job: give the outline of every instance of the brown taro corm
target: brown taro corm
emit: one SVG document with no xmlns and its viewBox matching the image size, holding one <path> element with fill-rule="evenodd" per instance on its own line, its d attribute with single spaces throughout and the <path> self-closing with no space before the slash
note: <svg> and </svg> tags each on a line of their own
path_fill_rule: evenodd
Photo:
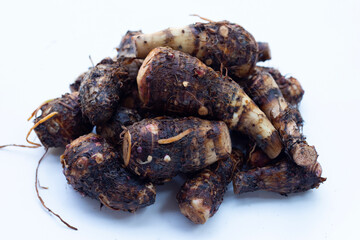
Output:
<svg viewBox="0 0 360 240">
<path fill-rule="evenodd" d="M 71 92 L 78 92 L 80 88 L 81 83 L 88 72 L 89 71 L 85 72 L 78 76 L 72 84 L 71 83 L 69 87 Z"/>
<path fill-rule="evenodd" d="M 127 126 L 131 125 L 141 120 L 141 116 L 139 115 L 135 109 L 131 109 L 122 107 L 118 107 L 118 108 L 115 113 L 110 120 L 103 124 L 97 126 L 96 129 L 97 134 L 101 135 L 104 138 L 110 143 L 117 147 L 121 147 L 122 145 L 122 141 L 121 134 Z"/>
<path fill-rule="evenodd" d="M 234 193 L 238 194 L 260 190 L 264 190 L 278 193 L 285 195 L 292 193 L 304 192 L 313 188 L 317 188 L 320 184 L 326 180 L 326 178 L 319 177 L 315 174 L 302 167 L 296 165 L 295 163 L 285 158 L 274 164 L 263 167 L 251 169 L 247 171 L 239 171 L 235 173 L 233 183 Z"/>
<path fill-rule="evenodd" d="M 64 147 L 68 144 L 73 140 L 80 136 L 88 133 L 92 131 L 93 127 L 90 123 L 87 118 L 83 116 L 81 111 L 78 92 L 74 92 L 72 93 L 68 93 L 45 104 L 41 108 L 42 114 L 36 118 L 35 117 L 34 123 L 37 123 L 48 115 L 52 113 L 57 112 L 57 114 L 53 117 L 39 125 L 34 129 L 37 135 L 41 142 L 46 148 L 55 147 Z"/>
<path fill-rule="evenodd" d="M 225 159 L 218 161 L 191 177 L 187 179 L 185 183 L 181 187 L 176 197 L 182 214 L 188 218 L 188 219 L 197 224 L 203 224 L 216 213 L 223 200 L 224 195 L 227 189 L 227 185 L 231 182 L 235 168 L 243 163 L 243 156 L 242 152 L 234 148 L 231 156 Z"/>
<path fill-rule="evenodd" d="M 128 127 L 124 134 L 123 145 L 123 156 L 125 165 L 134 173 L 142 178 L 146 178 L 153 182 L 161 183 L 169 180 L 181 172 L 192 172 L 203 168 L 221 159 L 228 157 L 231 152 L 231 142 L 228 129 L 225 123 L 216 121 L 209 121 L 191 117 L 190 118 L 172 119 L 168 118 L 154 119 L 145 119 Z"/>
<path fill-rule="evenodd" d="M 266 61 L 271 59 L 271 51 L 268 43 L 266 42 L 257 42 L 258 46 L 258 61 Z"/>
<path fill-rule="evenodd" d="M 261 67 L 257 66 L 256 68 L 260 71 L 266 72 L 270 74 L 274 79 L 279 87 L 285 99 L 290 105 L 295 105 L 293 106 L 299 105 L 303 97 L 304 93 L 304 91 L 300 83 L 296 78 L 292 77 L 286 77 L 281 74 L 280 71 L 274 68 L 266 67 Z"/>
<path fill-rule="evenodd" d="M 126 94 L 131 89 L 131 85 L 135 82 L 138 70 L 141 64 L 141 61 L 134 59 L 120 59 L 115 61 L 110 58 L 105 58 L 86 74 L 83 79 L 80 86 L 80 100 L 83 114 L 88 117 L 92 124 L 96 125 L 104 123 L 111 118 L 119 104 L 120 98 Z"/>
<path fill-rule="evenodd" d="M 101 203 L 114 210 L 120 210 L 133 212 L 140 208 L 148 206 L 154 203 L 156 195 L 155 188 L 152 183 L 139 180 L 133 175 L 121 167 L 121 162 L 119 154 L 101 137 L 95 134 L 91 133 L 90 134 L 82 136 L 67 145 L 64 153 L 61 157 L 61 161 L 64 174 L 68 182 L 72 187 L 83 195 L 92 198 L 100 200 Z"/>
<path fill-rule="evenodd" d="M 249 136 L 257 142 L 258 146 L 262 148 L 268 155 L 271 158 L 278 156 L 282 149 L 282 144 L 278 134 L 274 127 L 266 116 L 256 105 L 236 82 L 229 78 L 223 77 L 196 58 L 182 52 L 166 47 L 160 47 L 154 49 L 147 57 L 144 61 L 138 73 L 137 81 L 140 97 L 145 106 L 151 107 L 155 110 L 169 114 L 175 114 L 189 116 L 196 116 L 208 119 L 221 120 L 225 122 L 231 130 L 239 131 Z"/>
<path fill-rule="evenodd" d="M 246 87 L 246 91 L 248 94 L 266 115 L 270 120 L 275 128 L 279 133 L 285 148 L 296 164 L 300 166 L 308 168 L 312 171 L 316 170 L 316 171 L 320 170 L 317 161 L 318 154 L 313 146 L 309 146 L 299 128 L 297 122 L 297 117 L 292 115 L 293 112 L 287 103 L 274 79 L 269 73 L 258 71 L 253 76 L 248 79 Z M 321 175 L 321 171 L 315 173 L 320 177 Z"/>
<path fill-rule="evenodd" d="M 166 46 L 189 54 L 199 59 L 216 70 L 220 70 L 223 67 L 227 68 L 230 74 L 240 77 L 246 76 L 250 74 L 254 68 L 257 61 L 259 52 L 257 43 L 252 35 L 239 25 L 231 23 L 227 21 L 220 21 L 218 22 L 200 23 L 200 22 L 179 28 L 169 28 L 159 32 L 148 34 L 144 34 L 140 31 L 134 32 L 130 31 L 125 35 L 120 44 L 118 51 L 118 57 L 131 57 L 144 58 L 148 55 L 150 51 L 157 47 Z"/>
</svg>

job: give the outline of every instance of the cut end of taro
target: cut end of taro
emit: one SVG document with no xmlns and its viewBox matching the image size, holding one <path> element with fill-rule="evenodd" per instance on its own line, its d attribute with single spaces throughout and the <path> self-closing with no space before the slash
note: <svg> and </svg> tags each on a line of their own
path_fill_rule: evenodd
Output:
<svg viewBox="0 0 360 240">
<path fill-rule="evenodd" d="M 291 151 L 292 156 L 295 163 L 300 166 L 305 167 L 313 166 L 316 163 L 318 155 L 314 146 L 310 146 L 305 143 L 298 143 L 300 144 L 296 144 Z"/>
</svg>

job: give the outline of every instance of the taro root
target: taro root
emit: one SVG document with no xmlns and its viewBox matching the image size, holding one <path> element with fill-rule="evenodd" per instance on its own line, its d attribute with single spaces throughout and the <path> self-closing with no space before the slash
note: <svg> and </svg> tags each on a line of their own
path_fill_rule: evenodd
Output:
<svg viewBox="0 0 360 240">
<path fill-rule="evenodd" d="M 88 73 L 89 72 L 85 72 L 83 73 L 77 77 L 73 83 L 69 86 L 71 92 L 78 92 L 80 88 L 80 86 L 85 77 Z"/>
<path fill-rule="evenodd" d="M 45 148 L 56 147 L 64 147 L 73 140 L 80 136 L 90 132 L 94 128 L 87 119 L 87 118 L 83 116 L 81 111 L 78 92 L 64 94 L 61 98 L 57 98 L 42 105 L 41 108 L 42 114 L 33 120 L 35 124 L 51 114 L 55 114 L 53 117 L 40 124 L 34 129 L 38 137 Z"/>
<path fill-rule="evenodd" d="M 292 112 L 284 98 L 277 84 L 270 74 L 259 71 L 249 79 L 246 86 L 247 92 L 255 102 L 271 121 L 273 125 L 278 131 L 284 144 L 286 150 L 291 156 L 293 160 L 297 165 L 311 169 L 311 171 L 320 169 L 315 167 L 318 156 L 314 146 L 309 146 L 299 128 L 297 123 L 296 116 L 292 116 Z M 321 172 L 317 172 L 318 176 L 321 176 Z"/>
<path fill-rule="evenodd" d="M 277 163 L 263 167 L 249 170 L 236 172 L 233 181 L 234 194 L 238 194 L 260 190 L 264 190 L 279 193 L 283 195 L 294 193 L 302 192 L 319 187 L 320 183 L 324 182 L 327 178 L 322 178 L 311 172 L 307 171 L 303 168 L 298 166 L 293 162 L 285 158 L 281 161 Z"/>
<path fill-rule="evenodd" d="M 231 130 L 236 130 L 248 135 L 257 142 L 258 146 L 263 149 L 270 158 L 274 158 L 279 155 L 282 149 L 282 144 L 278 134 L 274 127 L 264 114 L 255 104 L 237 83 L 231 79 L 222 77 L 212 69 L 208 67 L 196 58 L 182 52 L 173 50 L 167 47 L 155 48 L 149 55 L 148 55 L 139 71 L 137 79 L 140 97 L 145 106 L 151 107 L 155 110 L 189 116 L 198 116 L 204 118 L 224 121 Z"/>
<path fill-rule="evenodd" d="M 133 175 L 122 168 L 119 154 L 101 137 L 95 134 L 91 133 L 80 137 L 67 145 L 64 153 L 61 157 L 61 161 L 64 174 L 68 182 L 72 187 L 83 195 L 95 199 L 99 199 L 102 204 L 114 210 L 120 210 L 133 212 L 140 208 L 145 207 L 154 203 L 156 195 L 155 188 L 152 183 L 139 180 Z"/>
<path fill-rule="evenodd" d="M 122 147 L 122 140 L 120 136 L 123 131 L 124 131 L 125 127 L 133 124 L 136 122 L 140 121 L 141 119 L 140 115 L 138 114 L 136 110 L 122 107 L 119 107 L 114 115 L 109 121 L 104 124 L 96 126 L 96 132 L 104 138 L 110 143 L 118 147 Z"/>
<path fill-rule="evenodd" d="M 140 31 L 134 32 L 130 31 L 125 35 L 120 44 L 118 52 L 118 57 L 131 57 L 144 58 L 148 55 L 150 51 L 157 47 L 166 46 L 189 54 L 199 59 L 208 65 L 217 70 L 223 67 L 227 68 L 231 74 L 240 77 L 246 76 L 250 74 L 255 66 L 258 56 L 258 46 L 253 36 L 242 27 L 236 24 L 231 23 L 227 21 L 219 21 L 221 22 L 197 23 L 179 28 L 169 28 L 159 32 L 148 34 L 144 34 Z"/>
<path fill-rule="evenodd" d="M 211 121 L 190 117 L 191 118 L 173 119 L 145 119 L 128 127 L 124 134 L 123 145 L 123 156 L 125 165 L 134 173 L 142 177 L 158 183 L 167 181 L 176 175 L 181 172 L 192 172 L 204 168 L 220 159 L 227 158 L 231 152 L 231 142 L 228 129 L 225 123 L 221 122 Z"/>
<path fill-rule="evenodd" d="M 301 101 L 304 94 L 304 91 L 300 83 L 296 78 L 292 77 L 286 77 L 281 74 L 280 71 L 274 68 L 262 67 L 256 67 L 259 71 L 266 72 L 270 74 L 274 79 L 279 87 L 285 99 L 288 103 L 292 105 L 296 105 L 300 104 Z"/>
<path fill-rule="evenodd" d="M 236 165 L 242 165 L 243 161 L 243 156 L 240 150 L 234 150 L 229 158 L 220 160 L 186 180 L 186 181 L 181 187 L 176 197 L 182 214 L 188 218 L 188 219 L 197 224 L 203 224 L 216 213 L 223 200 L 223 197 L 227 189 L 227 185 L 231 182 Z"/>
<path fill-rule="evenodd" d="M 271 51 L 268 43 L 264 42 L 257 42 L 258 46 L 258 61 L 266 61 L 271 59 Z"/>
<path fill-rule="evenodd" d="M 80 100 L 83 114 L 87 116 L 93 125 L 98 125 L 106 122 L 112 117 L 118 106 L 120 98 L 128 92 L 131 88 L 131 86 L 135 81 L 138 69 L 141 65 L 141 61 L 134 59 L 122 59 L 115 61 L 109 58 L 104 59 L 87 73 L 81 83 L 79 93 L 80 91 Z"/>
</svg>

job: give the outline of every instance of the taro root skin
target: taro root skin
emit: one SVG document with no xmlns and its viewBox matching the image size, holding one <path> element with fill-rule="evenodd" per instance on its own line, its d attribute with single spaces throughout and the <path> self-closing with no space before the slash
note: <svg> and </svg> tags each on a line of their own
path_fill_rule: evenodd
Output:
<svg viewBox="0 0 360 240">
<path fill-rule="evenodd" d="M 265 67 L 261 67 L 257 66 L 256 69 L 259 71 L 266 72 L 270 74 L 274 79 L 279 87 L 286 101 L 291 105 L 299 105 L 303 97 L 304 93 L 304 91 L 300 83 L 297 79 L 293 77 L 289 77 L 287 78 L 280 73 L 280 71 L 274 68 Z"/>
<path fill-rule="evenodd" d="M 80 86 L 81 84 L 88 72 L 85 72 L 83 73 L 77 77 L 73 83 L 72 84 L 71 83 L 69 87 L 71 92 L 78 92 L 80 88 Z"/>
<path fill-rule="evenodd" d="M 140 98 L 145 105 L 161 112 L 190 116 L 196 116 L 204 118 L 224 121 L 231 130 L 236 130 L 248 135 L 257 141 L 258 145 L 265 151 L 270 158 L 275 158 L 281 152 L 282 146 L 278 133 L 265 115 L 246 94 L 238 84 L 231 79 L 222 77 L 212 69 L 208 67 L 198 59 L 187 54 L 167 47 L 160 47 L 155 49 L 147 56 L 139 70 L 137 80 Z"/>
<path fill-rule="evenodd" d="M 191 117 L 192 118 L 172 119 L 145 119 L 128 127 L 124 135 L 123 144 L 123 156 L 125 165 L 135 174 L 155 182 L 163 182 L 169 180 L 181 172 L 192 172 L 203 168 L 221 159 L 228 157 L 231 152 L 231 141 L 226 123 L 213 121 L 209 121 Z"/>
<path fill-rule="evenodd" d="M 289 153 L 296 164 L 303 167 L 312 168 L 316 163 L 318 155 L 314 147 L 308 145 L 298 125 L 296 117 L 292 115 L 292 111 L 285 100 L 278 86 L 273 78 L 269 73 L 258 71 L 255 75 L 250 78 L 246 87 L 248 93 L 270 120 L 274 126 L 278 131 L 285 146 L 285 150 Z M 321 172 L 317 172 L 318 176 L 321 176 Z"/>
<path fill-rule="evenodd" d="M 144 58 L 148 55 L 150 51 L 157 47 L 166 46 L 189 54 L 199 59 L 216 70 L 220 70 L 221 66 L 226 67 L 230 73 L 236 76 L 241 77 L 249 75 L 252 71 L 257 61 L 258 53 L 258 46 L 253 36 L 242 27 L 236 24 L 231 23 L 227 21 L 220 21 L 218 22 L 200 23 L 200 22 L 180 28 L 170 28 L 154 33 L 148 34 L 144 34 L 140 31 L 133 32 L 129 31 L 123 39 L 119 46 L 118 57 L 133 57 Z M 263 59 L 269 57 L 264 55 Z"/>
<path fill-rule="evenodd" d="M 313 188 L 317 188 L 320 184 L 326 180 L 326 178 L 319 177 L 315 174 L 297 165 L 291 161 L 285 160 L 280 161 L 280 162 L 260 168 L 257 168 L 242 172 L 240 171 L 235 174 L 233 181 L 234 193 L 238 194 L 260 190 L 264 190 L 278 193 L 285 195 L 292 193 L 304 192 Z"/>
<path fill-rule="evenodd" d="M 81 83 L 79 93 L 80 91 L 80 100 L 83 114 L 87 116 L 93 125 L 103 124 L 111 118 L 115 112 L 122 96 L 126 95 L 130 91 L 132 85 L 136 80 L 137 73 L 142 61 L 135 59 L 120 59 L 115 61 L 110 58 L 105 58 L 85 75 Z"/>
<path fill-rule="evenodd" d="M 78 91 L 72 93 L 68 93 L 45 104 L 41 108 L 42 114 L 35 119 L 34 122 L 35 124 L 48 115 L 54 112 L 58 112 L 58 114 L 41 124 L 37 126 L 34 130 L 41 142 L 46 148 L 55 147 L 64 147 L 68 144 L 73 140 L 82 135 L 89 133 L 93 128 L 89 121 L 82 114 L 80 106 L 79 95 Z"/>
<path fill-rule="evenodd" d="M 199 224 L 203 224 L 216 213 L 223 200 L 224 195 L 227 189 L 227 185 L 231 182 L 235 167 L 243 164 L 243 156 L 241 152 L 237 150 L 234 150 L 230 157 L 218 161 L 200 172 L 189 178 L 186 181 L 181 187 L 176 197 L 182 214 L 194 223 Z"/>
<path fill-rule="evenodd" d="M 118 107 L 118 109 L 110 120 L 103 124 L 96 126 L 96 130 L 97 134 L 98 134 L 107 140 L 107 141 L 115 146 L 120 147 L 122 146 L 122 142 L 121 133 L 124 131 L 125 127 L 133 124 L 136 122 L 140 121 L 141 119 L 140 115 L 138 114 L 136 110 L 122 107 Z"/>
<path fill-rule="evenodd" d="M 95 134 L 91 133 L 80 137 L 68 144 L 64 153 L 61 157 L 61 161 L 64 174 L 68 182 L 72 187 L 83 195 L 92 198 L 100 200 L 102 204 L 112 209 L 133 212 L 140 208 L 145 207 L 154 203 L 156 195 L 155 188 L 152 183 L 139 180 L 134 176 L 121 167 L 120 155 L 103 138 Z"/>
</svg>

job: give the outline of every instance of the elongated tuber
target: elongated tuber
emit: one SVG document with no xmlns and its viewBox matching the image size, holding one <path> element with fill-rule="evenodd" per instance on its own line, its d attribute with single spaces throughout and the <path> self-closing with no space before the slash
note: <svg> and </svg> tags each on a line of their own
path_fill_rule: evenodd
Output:
<svg viewBox="0 0 360 240">
<path fill-rule="evenodd" d="M 274 158 L 281 152 L 282 146 L 280 139 L 277 132 L 265 115 L 246 94 L 238 84 L 229 78 L 223 78 L 219 74 L 196 58 L 182 52 L 173 50 L 167 47 L 161 47 L 155 49 L 148 55 L 140 69 L 137 79 L 140 97 L 146 106 L 168 113 L 175 113 L 180 115 L 195 116 L 211 119 L 222 120 L 228 125 L 230 129 L 240 131 L 252 137 L 270 158 Z"/>
<path fill-rule="evenodd" d="M 101 137 L 95 134 L 91 133 L 78 138 L 69 144 L 61 158 L 61 162 L 64 170 L 64 174 L 69 184 L 82 194 L 91 198 L 100 200 L 103 205 L 115 210 L 120 210 L 133 212 L 140 208 L 145 207 L 154 203 L 156 195 L 155 188 L 153 184 L 149 182 L 145 182 L 138 180 L 131 174 L 121 167 L 120 155 Z"/>
<path fill-rule="evenodd" d="M 34 123 L 36 124 L 47 116 L 52 113 L 57 113 L 55 116 L 44 122 L 39 125 L 34 129 L 37 135 L 41 142 L 46 148 L 53 147 L 64 147 L 68 144 L 73 140 L 80 136 L 91 132 L 93 127 L 87 118 L 82 116 L 80 105 L 78 92 L 74 92 L 68 95 L 68 93 L 59 98 L 52 100 L 41 106 L 41 115 L 34 119 Z"/>
<path fill-rule="evenodd" d="M 225 123 L 221 122 L 209 121 L 191 117 L 193 118 L 171 119 L 167 118 L 163 119 L 145 119 L 128 127 L 124 134 L 123 145 L 123 152 L 124 164 L 133 172 L 141 177 L 156 182 L 165 182 L 181 172 L 189 172 L 201 169 L 221 159 L 228 157 L 231 152 L 231 142 L 228 129 Z"/>
<path fill-rule="evenodd" d="M 88 72 L 82 81 L 79 89 L 82 110 L 83 114 L 87 116 L 93 125 L 103 124 L 112 117 L 119 103 L 120 98 L 128 92 L 133 81 L 135 82 L 137 71 L 141 62 L 135 59 L 123 59 L 115 61 L 109 58 L 103 60 Z"/>
<path fill-rule="evenodd" d="M 243 157 L 241 151 L 235 150 L 228 159 L 221 160 L 208 167 L 197 174 L 186 180 L 180 189 L 176 197 L 182 214 L 188 218 L 188 219 L 197 224 L 203 224 L 216 213 L 223 200 L 223 197 L 227 189 L 227 185 L 231 182 L 235 167 L 243 163 Z"/>
<path fill-rule="evenodd" d="M 271 75 L 265 72 L 259 72 L 249 79 L 247 86 L 247 92 L 271 121 L 276 129 L 277 129 L 281 137 L 287 151 L 291 155 L 294 162 L 300 166 L 311 168 L 314 170 L 313 167 L 316 162 L 318 156 L 314 147 L 308 145 L 298 126 L 294 117 L 290 114 L 291 112 L 287 103 L 283 97 L 281 92 L 275 81 L 271 76 Z M 318 176 L 321 176 L 321 172 L 317 172 Z M 319 171 L 319 168 L 315 169 Z"/>
<path fill-rule="evenodd" d="M 316 188 L 327 179 L 320 177 L 315 174 L 310 172 L 290 161 L 283 159 L 283 160 L 275 164 L 259 168 L 252 169 L 248 171 L 242 172 L 240 171 L 234 174 L 233 185 L 234 193 L 238 194 L 260 190 L 264 190 L 278 193 L 285 195 L 292 193 L 304 192 L 313 188 Z"/>
<path fill-rule="evenodd" d="M 180 28 L 169 28 L 165 30 L 150 34 L 142 34 L 141 31 L 133 32 L 129 31 L 124 37 L 119 47 L 118 57 L 132 57 L 145 58 L 152 49 L 162 46 L 167 46 L 187 53 L 201 60 L 208 65 L 217 70 L 225 66 L 231 73 L 239 77 L 246 76 L 250 74 L 256 64 L 258 56 L 258 46 L 253 36 L 239 25 L 231 23 L 227 21 L 221 21 L 219 22 L 197 23 Z"/>
<path fill-rule="evenodd" d="M 300 104 L 304 94 L 304 91 L 300 83 L 296 78 L 292 77 L 286 77 L 281 74 L 280 71 L 274 68 L 262 67 L 255 67 L 260 71 L 266 72 L 268 73 L 273 77 L 280 89 L 285 99 L 288 103 L 292 105 L 296 105 Z"/>
</svg>

